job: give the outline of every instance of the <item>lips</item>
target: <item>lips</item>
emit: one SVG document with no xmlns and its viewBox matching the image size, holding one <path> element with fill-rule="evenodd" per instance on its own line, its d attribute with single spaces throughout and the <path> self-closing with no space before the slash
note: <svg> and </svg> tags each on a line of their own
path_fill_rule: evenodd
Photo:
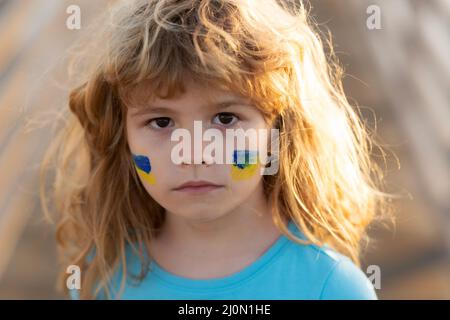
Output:
<svg viewBox="0 0 450 320">
<path fill-rule="evenodd" d="M 178 187 L 174 188 L 175 191 L 190 192 L 196 193 L 201 192 L 199 193 L 211 191 L 222 187 L 224 186 L 216 184 L 215 184 L 211 182 L 201 180 L 203 181 L 191 181 L 184 183 Z"/>
</svg>

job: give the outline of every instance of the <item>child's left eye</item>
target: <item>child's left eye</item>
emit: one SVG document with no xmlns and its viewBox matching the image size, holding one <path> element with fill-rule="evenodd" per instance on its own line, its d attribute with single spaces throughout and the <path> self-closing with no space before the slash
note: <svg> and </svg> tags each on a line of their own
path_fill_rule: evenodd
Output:
<svg viewBox="0 0 450 320">
<path fill-rule="evenodd" d="M 232 113 L 227 112 L 223 112 L 216 115 L 213 120 L 214 123 L 222 125 L 231 125 L 240 119 L 237 116 Z"/>
</svg>

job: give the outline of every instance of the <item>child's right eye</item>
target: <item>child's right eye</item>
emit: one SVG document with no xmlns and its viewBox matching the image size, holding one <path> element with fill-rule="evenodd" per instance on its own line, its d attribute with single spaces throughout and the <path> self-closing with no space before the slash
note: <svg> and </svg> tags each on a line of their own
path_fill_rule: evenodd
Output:
<svg viewBox="0 0 450 320">
<path fill-rule="evenodd" d="M 169 126 L 171 123 L 173 126 L 173 120 L 167 117 L 158 117 L 160 118 L 155 118 L 148 121 L 147 124 L 154 128 L 159 129 L 165 128 Z"/>
</svg>

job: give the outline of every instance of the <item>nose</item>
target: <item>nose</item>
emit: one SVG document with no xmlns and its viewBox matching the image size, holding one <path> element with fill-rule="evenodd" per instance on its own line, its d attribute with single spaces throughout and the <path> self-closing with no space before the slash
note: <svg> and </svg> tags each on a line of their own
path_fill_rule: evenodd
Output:
<svg viewBox="0 0 450 320">
<path fill-rule="evenodd" d="M 214 162 L 212 157 L 208 155 L 202 155 L 202 160 L 201 165 L 208 165 L 206 166 L 213 164 Z M 195 164 L 193 160 L 195 158 L 191 157 L 191 162 L 189 163 L 188 159 L 186 159 L 184 158 L 181 163 L 181 165 L 185 166 L 186 165 Z"/>
<path fill-rule="evenodd" d="M 190 152 L 188 151 L 185 155 L 184 151 L 181 161 L 181 165 L 188 165 L 192 164 L 199 165 L 204 165 L 208 166 L 214 163 L 214 158 L 210 153 L 204 152 L 206 147 L 210 142 L 203 140 L 203 133 L 205 129 L 203 121 L 195 120 L 188 126 L 184 128 L 189 130 L 190 136 Z"/>
</svg>

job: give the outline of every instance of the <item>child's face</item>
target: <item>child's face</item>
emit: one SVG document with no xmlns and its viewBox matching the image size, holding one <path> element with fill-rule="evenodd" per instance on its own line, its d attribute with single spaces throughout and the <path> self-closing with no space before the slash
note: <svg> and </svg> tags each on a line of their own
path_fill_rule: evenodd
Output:
<svg viewBox="0 0 450 320">
<path fill-rule="evenodd" d="M 205 86 L 193 81 L 185 81 L 185 93 L 172 99 L 155 98 L 145 104 L 145 108 L 130 107 L 127 113 L 127 138 L 137 172 L 149 195 L 170 213 L 186 219 L 199 220 L 209 220 L 219 218 L 236 209 L 245 208 L 250 209 L 262 204 L 254 202 L 263 200 L 262 176 L 260 172 L 261 164 L 247 165 L 240 160 L 236 165 L 226 161 L 226 153 L 232 153 L 231 158 L 236 155 L 247 153 L 252 158 L 258 150 L 246 145 L 243 149 L 234 146 L 230 151 L 225 134 L 225 129 L 269 129 L 261 112 L 246 99 L 225 90 Z M 201 152 L 211 143 L 196 139 L 197 147 L 194 147 L 194 121 L 201 121 L 200 127 L 203 133 L 210 128 L 218 129 L 223 135 L 223 157 L 220 164 L 214 162 L 213 158 L 206 156 Z M 191 156 L 191 164 L 187 159 L 177 165 L 172 153 L 175 146 L 181 146 L 181 140 L 171 141 L 171 136 L 174 131 L 183 128 L 188 130 L 192 139 L 189 143 L 192 151 L 184 153 Z M 218 186 L 178 189 L 183 183 L 202 180 Z M 146 90 L 143 86 L 132 93 L 138 98 Z M 257 145 L 268 143 L 268 139 L 264 137 L 258 140 Z M 204 163 L 194 163 L 195 152 Z M 228 105 L 218 106 L 221 102 L 232 101 L 236 101 Z"/>
</svg>

